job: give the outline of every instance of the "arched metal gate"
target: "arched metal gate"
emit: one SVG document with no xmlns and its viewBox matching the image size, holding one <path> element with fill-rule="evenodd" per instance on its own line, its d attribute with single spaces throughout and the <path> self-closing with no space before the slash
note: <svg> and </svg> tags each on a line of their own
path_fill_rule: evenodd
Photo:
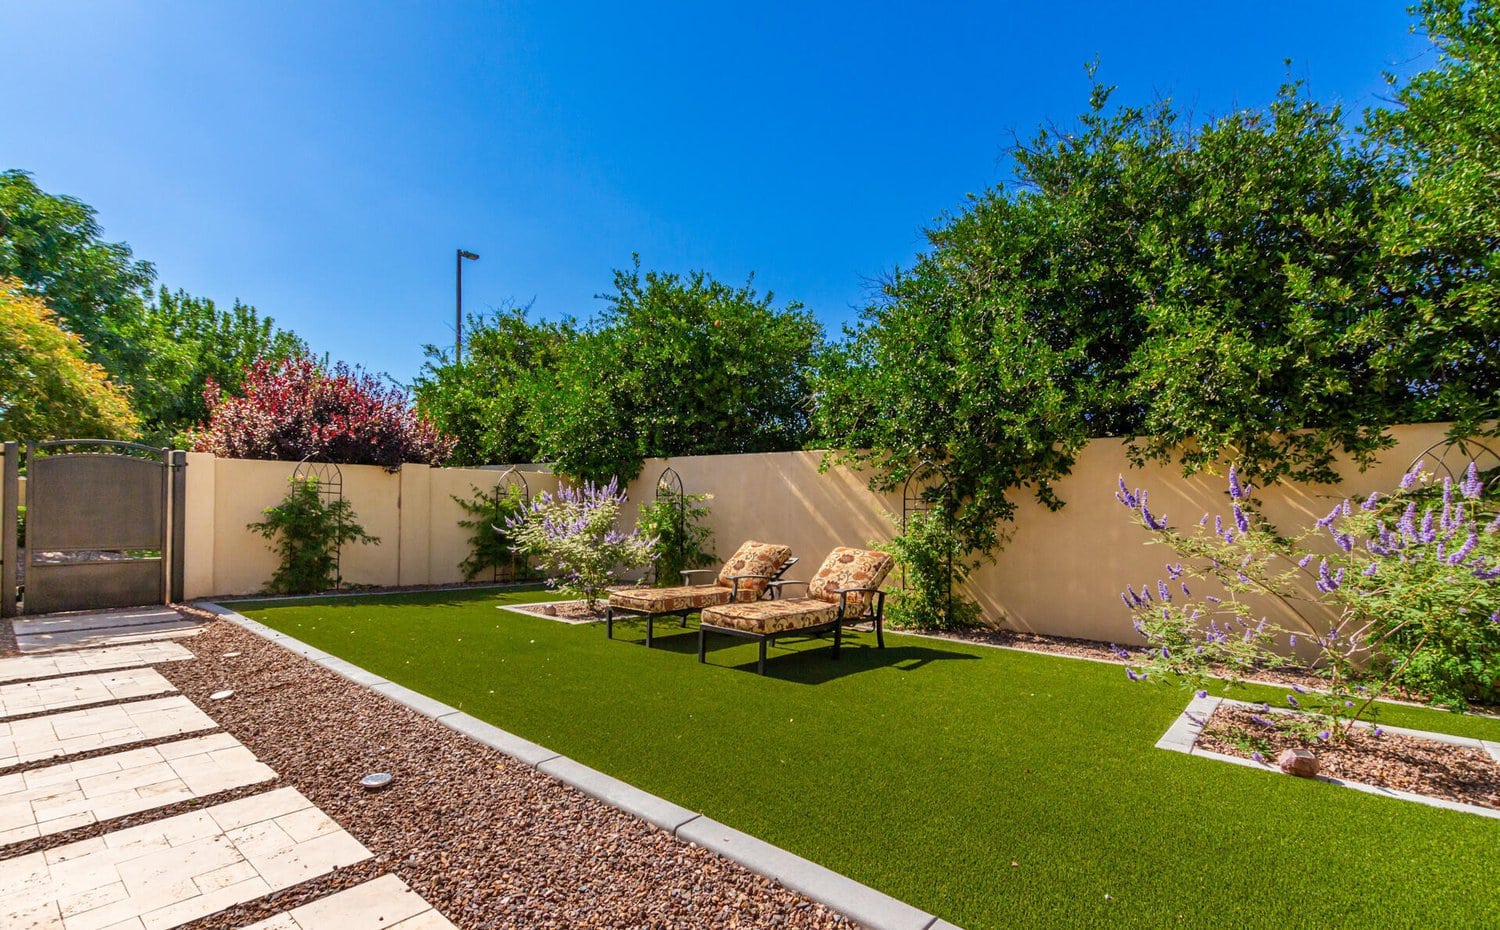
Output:
<svg viewBox="0 0 1500 930">
<path fill-rule="evenodd" d="M 186 453 L 130 443 L 100 440 L 62 440 L 26 443 L 25 530 L 24 556 L 18 557 L 15 524 L 16 505 L 19 501 L 17 443 L 5 443 L 4 502 L 0 531 L 5 531 L 1 612 L 15 615 L 18 581 L 21 585 L 20 612 L 27 614 L 158 604 L 180 599 L 182 592 Z"/>
</svg>

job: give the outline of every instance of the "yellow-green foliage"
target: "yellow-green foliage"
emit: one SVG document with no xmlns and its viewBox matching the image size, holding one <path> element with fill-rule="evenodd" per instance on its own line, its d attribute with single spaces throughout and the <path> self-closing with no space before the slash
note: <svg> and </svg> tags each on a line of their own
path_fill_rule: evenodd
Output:
<svg viewBox="0 0 1500 930">
<path fill-rule="evenodd" d="M 0 436 L 18 439 L 91 438 L 127 439 L 133 436 L 139 423 L 124 392 L 111 383 L 103 368 L 87 360 L 82 339 L 60 327 L 57 315 L 39 298 L 28 294 L 16 278 L 0 278 Z"/>
</svg>

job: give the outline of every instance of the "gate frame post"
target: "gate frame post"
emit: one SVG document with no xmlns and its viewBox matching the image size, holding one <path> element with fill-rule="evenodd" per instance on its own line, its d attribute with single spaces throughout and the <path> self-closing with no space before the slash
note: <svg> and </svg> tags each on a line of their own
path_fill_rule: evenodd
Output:
<svg viewBox="0 0 1500 930">
<path fill-rule="evenodd" d="M 3 443 L 3 467 L 0 471 L 0 617 L 8 618 L 17 616 L 17 543 L 19 495 L 19 447 L 18 442 L 11 441 Z"/>
<path fill-rule="evenodd" d="M 170 499 L 171 536 L 169 582 L 167 592 L 169 603 L 178 603 L 183 600 L 185 583 L 186 485 L 187 452 L 182 450 L 175 450 L 170 453 L 171 494 Z"/>
</svg>

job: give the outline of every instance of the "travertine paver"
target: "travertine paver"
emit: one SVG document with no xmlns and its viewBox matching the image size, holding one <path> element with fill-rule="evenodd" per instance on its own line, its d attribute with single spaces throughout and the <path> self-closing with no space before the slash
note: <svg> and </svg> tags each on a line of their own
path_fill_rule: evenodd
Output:
<svg viewBox="0 0 1500 930">
<path fill-rule="evenodd" d="M 315 901 L 247 927 L 242 930 L 353 930 L 357 928 L 388 930 L 452 930 L 455 926 L 394 874 L 384 876 Z"/>
<path fill-rule="evenodd" d="M 0 845 L 21 841 L 272 779 L 276 774 L 230 734 L 221 733 L 0 776 Z"/>
<path fill-rule="evenodd" d="M 194 655 L 178 643 L 166 641 L 157 641 L 102 648 L 34 655 L 24 655 L 0 660 L 0 683 L 62 675 L 77 674 L 192 659 Z"/>
<path fill-rule="evenodd" d="M 17 647 L 23 653 L 36 653 L 93 646 L 103 646 L 195 635 L 202 631 L 202 621 L 182 615 L 170 607 L 148 607 L 58 614 L 13 620 Z"/>
<path fill-rule="evenodd" d="M 101 930 L 118 926 L 147 930 L 164 930 L 369 858 L 370 852 L 293 788 L 284 788 L 0 862 L 0 926 L 22 930 Z"/>
<path fill-rule="evenodd" d="M 153 669 L 145 668 L 89 674 L 37 681 L 0 684 L 0 719 L 35 713 L 173 692 L 178 689 Z"/>
<path fill-rule="evenodd" d="M 67 756 L 76 753 L 215 728 L 216 724 L 184 696 L 176 696 L 60 713 L 14 721 L 0 721 L 0 769 L 22 763 Z"/>
</svg>

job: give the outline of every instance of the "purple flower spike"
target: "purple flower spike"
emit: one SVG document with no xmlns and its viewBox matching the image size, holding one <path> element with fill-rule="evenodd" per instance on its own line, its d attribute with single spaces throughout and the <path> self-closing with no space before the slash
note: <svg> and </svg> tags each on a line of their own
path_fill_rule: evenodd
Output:
<svg viewBox="0 0 1500 930">
<path fill-rule="evenodd" d="M 1248 532 L 1250 528 L 1249 520 L 1245 513 L 1239 505 L 1235 504 L 1233 507 L 1233 513 L 1236 525 L 1241 532 Z"/>
<path fill-rule="evenodd" d="M 1133 609 L 1133 605 L 1127 595 L 1123 592 L 1121 592 L 1120 597 L 1125 606 L 1129 609 Z"/>
<path fill-rule="evenodd" d="M 1245 491 L 1240 482 L 1236 466 L 1231 465 L 1228 478 L 1229 482 L 1229 492 L 1232 498 L 1236 501 L 1242 499 L 1245 495 Z"/>
<path fill-rule="evenodd" d="M 1294 708 L 1299 708 L 1300 704 L 1294 695 L 1287 695 L 1286 698 L 1289 705 Z"/>
<path fill-rule="evenodd" d="M 1299 560 L 1297 564 L 1299 568 L 1305 568 L 1310 562 L 1313 557 L 1311 553 L 1309 553 Z"/>
<path fill-rule="evenodd" d="M 1378 496 L 1378 492 L 1372 492 L 1361 505 L 1362 511 L 1371 511 L 1376 509 Z"/>
<path fill-rule="evenodd" d="M 1222 603 L 1222 599 L 1212 595 L 1208 595 L 1204 597 L 1206 601 L 1212 604 L 1218 604 Z"/>
<path fill-rule="evenodd" d="M 1200 689 L 1195 694 L 1196 697 L 1200 699 L 1208 697 L 1208 691 Z"/>
<path fill-rule="evenodd" d="M 1321 741 L 1326 741 L 1330 738 L 1331 734 L 1329 730 L 1320 731 L 1317 735 L 1317 738 Z"/>
<path fill-rule="evenodd" d="M 1484 487 L 1480 481 L 1476 462 L 1471 460 L 1464 479 L 1461 485 L 1461 492 L 1466 499 L 1478 499 Z"/>
<path fill-rule="evenodd" d="M 1260 726 L 1268 728 L 1274 728 L 1275 724 L 1261 716 L 1252 714 L 1250 718 L 1253 722 Z"/>
<path fill-rule="evenodd" d="M 1373 577 L 1378 572 L 1378 563 L 1372 561 L 1362 573 L 1363 576 L 1368 577 Z"/>
<path fill-rule="evenodd" d="M 1264 756 L 1260 752 L 1256 751 L 1252 753 L 1251 758 L 1256 762 L 1260 763 L 1264 763 Z"/>
<path fill-rule="evenodd" d="M 1185 596 L 1191 597 L 1191 592 L 1186 582 L 1180 582 L 1180 586 L 1182 591 Z"/>
<path fill-rule="evenodd" d="M 1289 635 L 1289 648 L 1295 648 L 1297 644 L 1297 637 L 1294 633 Z"/>
<path fill-rule="evenodd" d="M 1384 732 L 1379 726 L 1374 726 L 1371 731 L 1373 736 L 1378 737 L 1382 736 Z"/>
<path fill-rule="evenodd" d="M 1299 685 L 1293 683 L 1292 687 L 1294 691 L 1300 694 L 1304 694 L 1308 693 L 1306 689 Z"/>
<path fill-rule="evenodd" d="M 1413 487 L 1421 473 L 1424 460 L 1418 460 L 1413 466 L 1411 470 L 1401 479 L 1399 486 L 1402 490 L 1408 490 Z"/>
<path fill-rule="evenodd" d="M 1164 602 L 1170 602 L 1172 598 L 1171 592 L 1164 580 L 1159 579 L 1157 583 L 1157 591 L 1159 599 Z"/>
</svg>

